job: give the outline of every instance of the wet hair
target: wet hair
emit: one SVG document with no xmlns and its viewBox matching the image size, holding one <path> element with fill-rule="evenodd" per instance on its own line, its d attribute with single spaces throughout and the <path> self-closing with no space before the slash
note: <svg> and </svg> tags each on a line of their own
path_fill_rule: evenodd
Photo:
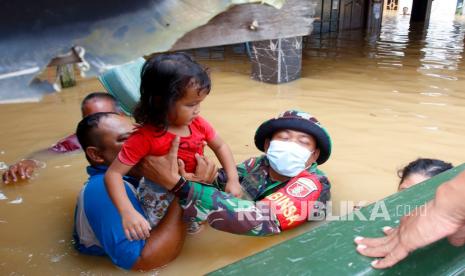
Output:
<svg viewBox="0 0 465 276">
<path fill-rule="evenodd" d="M 76 135 L 81 146 L 84 151 L 91 146 L 99 146 L 100 142 L 97 135 L 93 132 L 98 128 L 99 124 L 102 119 L 112 115 L 118 115 L 118 113 L 112 112 L 99 112 L 87 116 L 82 119 L 78 124 L 76 131 Z"/>
<path fill-rule="evenodd" d="M 122 110 L 116 98 L 112 95 L 108 93 L 104 92 L 94 92 L 87 95 L 86 96 L 82 101 L 81 104 L 81 113 L 84 114 L 84 107 L 87 103 L 89 101 L 94 99 L 98 99 L 107 100 L 112 102 L 115 108 L 115 112 L 120 113 L 122 112 Z"/>
<path fill-rule="evenodd" d="M 147 60 L 143 66 L 141 72 L 140 100 L 135 109 L 133 115 L 137 123 L 142 124 L 150 124 L 165 132 L 169 124 L 168 118 L 170 111 L 174 106 L 175 102 L 184 96 L 187 88 L 194 87 L 199 94 L 204 91 L 208 94 L 210 92 L 211 84 L 210 78 L 206 69 L 196 62 L 188 55 L 184 53 L 173 53 L 169 54 L 162 54 Z"/>
<path fill-rule="evenodd" d="M 435 159 L 419 158 L 416 160 L 411 162 L 406 166 L 398 171 L 398 176 L 400 177 L 400 181 L 399 185 L 407 178 L 413 174 L 419 174 L 423 175 L 427 177 L 431 177 L 450 169 L 454 166 L 450 163 L 445 162 L 441 160 Z"/>
</svg>

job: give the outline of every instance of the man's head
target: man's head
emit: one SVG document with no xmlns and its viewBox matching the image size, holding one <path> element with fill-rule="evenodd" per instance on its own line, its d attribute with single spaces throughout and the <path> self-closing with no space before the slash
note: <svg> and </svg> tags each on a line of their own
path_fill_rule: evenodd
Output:
<svg viewBox="0 0 465 276">
<path fill-rule="evenodd" d="M 122 115 L 122 111 L 116 99 L 110 94 L 103 92 L 94 92 L 87 95 L 83 100 L 81 106 L 81 110 L 83 118 L 89 115 L 99 112 L 114 112 Z"/>
<path fill-rule="evenodd" d="M 402 11 L 403 9 L 403 15 L 407 15 L 408 13 L 408 9 L 410 8 L 406 7 L 403 7 Z"/>
<path fill-rule="evenodd" d="M 85 153 L 87 159 L 91 165 L 104 165 L 109 166 L 117 156 L 124 142 L 134 130 L 134 125 L 129 119 L 114 112 L 98 112 L 85 117 L 79 122 L 76 132 L 79 141 Z"/>
<path fill-rule="evenodd" d="M 291 174 L 293 164 L 297 166 L 298 160 L 305 160 L 303 164 L 298 165 L 307 167 L 314 163 L 322 164 L 329 158 L 331 151 L 331 140 L 327 132 L 314 117 L 307 113 L 294 110 L 289 110 L 282 113 L 277 117 L 264 122 L 257 130 L 255 136 L 255 144 L 259 150 L 264 151 L 267 155 L 272 167 L 279 165 L 272 163 L 280 162 L 284 164 L 288 164 L 289 168 L 281 168 L 282 172 L 287 171 Z M 275 162 L 271 159 L 277 159 Z M 281 173 L 283 176 L 287 173 Z"/>
<path fill-rule="evenodd" d="M 273 141 L 288 142 L 292 142 L 306 149 L 311 153 L 307 160 L 305 164 L 306 167 L 310 166 L 313 163 L 318 159 L 320 152 L 315 138 L 311 135 L 307 133 L 290 129 L 282 129 L 273 133 L 272 137 L 265 140 L 264 148 L 264 152 L 268 152 L 268 150 L 273 142 Z"/>
</svg>

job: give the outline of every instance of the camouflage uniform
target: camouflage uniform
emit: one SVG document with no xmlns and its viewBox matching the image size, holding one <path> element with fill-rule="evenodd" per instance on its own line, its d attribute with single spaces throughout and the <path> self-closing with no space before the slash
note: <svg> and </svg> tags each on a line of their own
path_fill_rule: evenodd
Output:
<svg viewBox="0 0 465 276">
<path fill-rule="evenodd" d="M 314 202 L 325 203 L 330 197 L 330 183 L 323 173 L 317 169 L 317 165 L 325 163 L 330 156 L 332 145 L 331 138 L 326 130 L 315 117 L 307 113 L 296 110 L 287 110 L 276 117 L 268 120 L 261 124 L 257 130 L 254 139 L 256 147 L 265 153 L 265 141 L 271 138 L 276 131 L 286 129 L 302 132 L 310 135 L 314 138 L 319 150 L 318 158 L 307 170 L 284 182 L 272 181 L 268 173 L 270 166 L 268 159 L 265 155 L 249 159 L 237 166 L 238 173 L 240 182 L 249 200 L 239 199 L 229 194 L 223 192 L 226 184 L 227 177 L 224 171 L 220 170 L 218 178 L 213 185 L 207 185 L 191 182 L 176 190 L 176 194 L 179 198 L 186 218 L 193 222 L 198 221 L 206 221 L 214 228 L 219 230 L 238 234 L 259 236 L 270 235 L 279 233 L 284 229 L 289 229 L 302 223 L 312 214 L 316 214 L 317 217 L 325 211 L 317 208 L 325 208 L 321 205 Z M 302 208 L 305 202 L 305 209 Z M 309 211 L 304 214 L 305 210 Z"/>
<path fill-rule="evenodd" d="M 225 172 L 220 170 L 218 178 L 213 185 L 208 185 L 192 182 L 184 186 L 178 194 L 181 204 L 184 210 L 184 216 L 191 221 L 206 221 L 215 229 L 237 234 L 257 236 L 263 236 L 276 234 L 281 232 L 280 225 L 274 214 L 270 212 L 269 207 L 254 203 L 273 193 L 287 184 L 287 182 L 273 181 L 268 174 L 269 164 L 265 155 L 249 159 L 237 166 L 240 182 L 246 193 L 252 200 L 238 199 L 231 195 L 223 192 L 227 178 Z M 323 172 L 318 169 L 315 162 L 308 170 L 310 173 L 315 174 L 322 185 L 318 201 L 325 203 L 330 197 L 330 184 Z"/>
</svg>

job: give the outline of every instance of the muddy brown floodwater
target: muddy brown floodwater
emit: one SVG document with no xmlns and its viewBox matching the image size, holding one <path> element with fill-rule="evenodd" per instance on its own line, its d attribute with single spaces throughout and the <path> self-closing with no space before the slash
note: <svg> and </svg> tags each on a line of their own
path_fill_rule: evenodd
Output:
<svg viewBox="0 0 465 276">
<path fill-rule="evenodd" d="M 253 134 L 260 123 L 286 109 L 295 108 L 309 112 L 317 117 L 327 128 L 333 140 L 333 153 L 329 161 L 321 167 L 328 175 L 332 183 L 333 213 L 345 212 L 339 203 L 346 201 L 361 201 L 372 202 L 395 192 L 397 188 L 396 170 L 418 156 L 444 159 L 457 165 L 465 161 L 465 100 L 464 21 L 433 17 L 427 33 L 409 31 L 408 18 L 386 14 L 380 39 L 365 38 L 361 32 L 348 32 L 332 36 L 314 37 L 308 41 L 304 50 L 303 76 L 300 80 L 278 86 L 260 83 L 249 79 L 250 66 L 245 55 L 237 55 L 225 50 L 219 59 L 198 59 L 212 69 L 213 90 L 202 105 L 202 113 L 216 128 L 231 147 L 237 162 L 258 154 L 253 144 Z M 40 170 L 33 181 L 12 185 L 0 185 L 0 275 L 76 275 L 123 274 L 128 273 L 114 267 L 106 258 L 79 255 L 72 246 L 71 237 L 75 199 L 86 178 L 85 170 L 86 162 L 82 152 L 48 159 L 46 168 Z M 39 103 L 0 105 L 0 161 L 10 164 L 35 151 L 49 146 L 60 138 L 73 132 L 80 117 L 79 103 L 88 92 L 103 90 L 96 79 L 79 81 L 77 87 L 46 97 Z M 315 224 L 310 224 L 275 237 L 264 238 L 242 237 L 207 229 L 196 235 L 188 237 L 182 253 L 174 262 L 157 272 L 162 275 L 203 274 L 245 257 L 305 231 Z"/>
</svg>

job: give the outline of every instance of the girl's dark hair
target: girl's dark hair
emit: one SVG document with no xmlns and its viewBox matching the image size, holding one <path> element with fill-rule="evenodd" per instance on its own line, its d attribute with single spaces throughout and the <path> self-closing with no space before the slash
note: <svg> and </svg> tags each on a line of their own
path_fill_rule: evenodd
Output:
<svg viewBox="0 0 465 276">
<path fill-rule="evenodd" d="M 397 173 L 400 178 L 400 184 L 408 177 L 413 174 L 421 174 L 426 176 L 431 177 L 450 169 L 454 166 L 450 163 L 445 162 L 441 160 L 433 159 L 422 158 L 418 158 L 417 160 L 411 162 Z"/>
<path fill-rule="evenodd" d="M 168 117 L 170 109 L 173 107 L 175 102 L 184 96 L 187 87 L 194 87 L 199 93 L 203 91 L 210 92 L 211 82 L 207 70 L 197 63 L 188 55 L 184 53 L 173 53 L 171 54 L 161 54 L 146 61 L 142 68 L 141 73 L 140 100 L 135 109 L 133 114 L 137 123 L 142 124 L 150 124 L 164 131 L 168 126 Z"/>
</svg>

